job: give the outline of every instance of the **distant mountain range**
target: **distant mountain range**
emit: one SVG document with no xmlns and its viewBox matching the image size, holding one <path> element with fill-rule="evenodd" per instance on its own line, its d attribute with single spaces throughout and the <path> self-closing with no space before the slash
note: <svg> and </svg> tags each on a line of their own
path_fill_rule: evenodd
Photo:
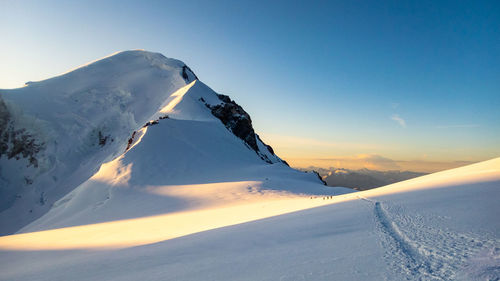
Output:
<svg viewBox="0 0 500 281">
<path fill-rule="evenodd" d="M 299 170 L 308 171 L 317 171 L 321 177 L 326 183 L 328 186 L 337 187 L 346 187 L 358 190 L 366 190 L 394 183 L 406 180 L 425 175 L 426 173 L 407 171 L 400 171 L 396 170 L 390 171 L 380 171 L 365 169 L 353 170 L 341 168 L 332 168 L 327 169 L 316 167 L 302 168 Z"/>
</svg>

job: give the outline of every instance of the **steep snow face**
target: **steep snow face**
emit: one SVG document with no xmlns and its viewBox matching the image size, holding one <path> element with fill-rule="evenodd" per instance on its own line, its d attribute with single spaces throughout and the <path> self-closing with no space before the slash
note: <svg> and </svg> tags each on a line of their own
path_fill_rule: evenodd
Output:
<svg viewBox="0 0 500 281">
<path fill-rule="evenodd" d="M 160 54 L 141 51 L 127 51 L 116 54 L 57 77 L 38 82 L 31 82 L 22 88 L 11 90 L 0 90 L 0 196 L 0 234 L 12 232 L 47 211 L 54 202 L 94 174 L 102 162 L 112 160 L 124 151 L 131 133 L 141 127 L 161 108 L 169 101 L 169 97 L 178 89 L 193 81 L 197 77 L 180 61 L 167 58 Z"/>
<path fill-rule="evenodd" d="M 250 115 L 240 106 L 234 101 L 227 96 L 218 94 L 200 81 L 197 81 L 186 90 L 187 94 L 179 94 L 176 101 L 169 104 L 159 112 L 162 114 L 168 114 L 174 118 L 185 120 L 208 121 L 215 121 L 219 119 L 225 127 L 237 137 L 241 139 L 246 145 L 258 155 L 260 159 L 270 164 L 275 163 L 283 163 L 288 164 L 277 156 L 276 156 L 271 146 L 265 144 L 255 132 L 252 123 Z"/>
</svg>

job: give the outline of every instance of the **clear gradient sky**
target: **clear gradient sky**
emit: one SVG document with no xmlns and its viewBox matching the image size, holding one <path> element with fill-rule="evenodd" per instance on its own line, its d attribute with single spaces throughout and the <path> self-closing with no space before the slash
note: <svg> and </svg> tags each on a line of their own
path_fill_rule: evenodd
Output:
<svg viewBox="0 0 500 281">
<path fill-rule="evenodd" d="M 251 114 L 256 131 L 274 147 L 278 154 L 296 166 L 329 166 L 353 168 L 402 169 L 433 171 L 500 156 L 500 1 L 314 1 L 186 1 L 46 1 L 0 0 L 0 88 L 21 87 L 25 82 L 45 79 L 114 52 L 129 49 L 144 49 L 180 59 L 189 65 L 201 80 L 218 92 L 230 95 Z"/>
</svg>

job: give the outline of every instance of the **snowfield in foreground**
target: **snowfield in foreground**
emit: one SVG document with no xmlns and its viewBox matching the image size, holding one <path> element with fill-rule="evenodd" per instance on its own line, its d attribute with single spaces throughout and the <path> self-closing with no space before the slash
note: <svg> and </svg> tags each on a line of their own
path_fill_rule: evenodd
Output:
<svg viewBox="0 0 500 281">
<path fill-rule="evenodd" d="M 0 214 L 0 241 L 0 280 L 385 280 L 500 280 L 500 158 L 456 169 L 425 176 L 363 192 L 324 186 L 317 175 L 291 169 L 254 131 L 249 114 L 227 96 L 218 94 L 202 83 L 184 63 L 154 53 L 127 50 L 60 76 L 13 90 L 0 90 Z"/>
<path fill-rule="evenodd" d="M 293 211 L 297 202 L 314 207 L 325 202 L 324 206 L 220 228 L 234 214 L 235 209 L 260 216 L 261 208 L 270 208 L 268 215 L 272 215 L 272 204 L 239 206 L 220 210 L 202 210 L 193 213 L 173 215 L 171 219 L 149 218 L 151 223 L 125 224 L 116 229 L 112 227 L 65 228 L 0 237 L 0 279 L 6 280 L 246 280 L 497 280 L 500 275 L 500 228 L 498 199 L 500 195 L 500 158 L 407 181 L 372 190 L 337 196 L 327 200 L 317 198 L 301 200 L 282 198 L 278 210 Z M 149 236 L 156 231 L 170 232 L 180 237 L 142 246 L 124 245 L 119 249 L 107 249 L 105 245 L 116 246 L 113 238 L 142 235 Z M 60 234 L 77 235 L 69 244 L 58 242 Z M 200 232 L 184 236 L 174 233 L 186 226 L 193 232 L 197 227 Z M 92 241 L 101 241 L 99 250 L 92 247 Z M 211 224 L 215 229 L 207 230 Z"/>
</svg>

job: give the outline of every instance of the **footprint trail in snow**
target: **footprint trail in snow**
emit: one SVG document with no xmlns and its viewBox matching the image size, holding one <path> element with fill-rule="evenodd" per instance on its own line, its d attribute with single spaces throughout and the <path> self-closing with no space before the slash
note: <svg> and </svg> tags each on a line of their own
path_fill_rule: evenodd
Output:
<svg viewBox="0 0 500 281">
<path fill-rule="evenodd" d="M 386 250 L 384 257 L 393 275 L 388 276 L 388 280 L 454 280 L 461 278 L 469 280 L 500 280 L 499 259 L 487 254 L 485 258 L 490 259 L 490 266 L 476 268 L 474 264 L 470 265 L 469 259 L 483 253 L 500 253 L 500 241 L 486 237 L 480 237 L 471 233 L 457 233 L 447 229 L 437 229 L 427 222 L 435 218 L 426 218 L 418 214 L 410 214 L 400 206 L 392 205 L 365 198 L 359 198 L 373 205 L 373 214 L 382 247 Z"/>
</svg>

